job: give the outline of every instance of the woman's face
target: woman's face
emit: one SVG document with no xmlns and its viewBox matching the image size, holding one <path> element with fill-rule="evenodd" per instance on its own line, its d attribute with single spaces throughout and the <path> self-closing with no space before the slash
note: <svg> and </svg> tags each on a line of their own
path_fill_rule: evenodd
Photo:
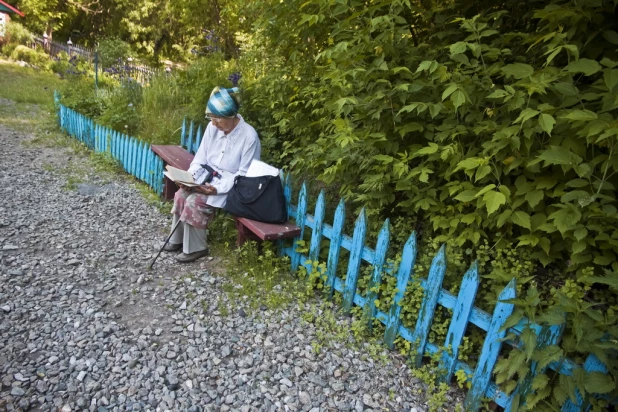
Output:
<svg viewBox="0 0 618 412">
<path fill-rule="evenodd" d="M 219 130 L 220 130 L 227 134 L 232 131 L 235 125 L 236 117 L 230 118 L 222 117 L 211 115 L 209 117 L 214 126 Z"/>
</svg>

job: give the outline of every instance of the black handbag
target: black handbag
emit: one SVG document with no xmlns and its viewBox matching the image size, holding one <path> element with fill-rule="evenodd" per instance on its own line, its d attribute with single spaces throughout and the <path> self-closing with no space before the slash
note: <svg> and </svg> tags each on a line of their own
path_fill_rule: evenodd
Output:
<svg viewBox="0 0 618 412">
<path fill-rule="evenodd" d="M 282 223 L 288 220 L 286 203 L 280 177 L 278 176 L 261 176 L 255 177 L 237 176 L 235 178 L 234 185 L 228 194 L 224 210 L 238 217 L 243 217 L 262 222 L 269 223 Z"/>
</svg>

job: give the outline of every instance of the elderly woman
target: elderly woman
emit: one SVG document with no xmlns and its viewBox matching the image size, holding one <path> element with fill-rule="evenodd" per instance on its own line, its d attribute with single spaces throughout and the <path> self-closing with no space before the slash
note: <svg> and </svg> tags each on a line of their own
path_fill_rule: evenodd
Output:
<svg viewBox="0 0 618 412">
<path fill-rule="evenodd" d="M 176 260 L 183 263 L 191 262 L 209 254 L 206 238 L 206 230 L 213 218 L 217 208 L 221 208 L 225 205 L 227 194 L 232 188 L 236 176 L 245 175 L 252 160 L 260 158 L 261 145 L 255 129 L 244 121 L 238 112 L 239 104 L 234 94 L 238 93 L 238 88 L 227 89 L 216 87 L 212 92 L 207 104 L 206 116 L 210 121 L 203 136 L 201 143 L 189 168 L 195 181 L 203 185 L 191 188 L 182 185 L 176 193 L 174 200 L 172 229 L 180 219 L 180 224 L 164 248 L 167 252 L 183 250 Z"/>
</svg>

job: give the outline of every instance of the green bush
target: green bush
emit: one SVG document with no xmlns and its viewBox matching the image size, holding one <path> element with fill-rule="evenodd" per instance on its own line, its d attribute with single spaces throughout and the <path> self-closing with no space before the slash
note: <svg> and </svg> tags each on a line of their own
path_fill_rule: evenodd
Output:
<svg viewBox="0 0 618 412">
<path fill-rule="evenodd" d="M 35 66 L 40 67 L 46 68 L 49 63 L 49 56 L 42 52 L 35 50 L 23 45 L 19 45 L 11 52 L 10 58 L 14 60 L 23 61 Z"/>
<path fill-rule="evenodd" d="M 94 83 L 91 79 L 86 79 L 78 75 L 71 75 L 68 81 L 65 82 L 65 86 L 61 91 L 61 102 L 66 106 L 86 116 L 96 120 L 99 118 L 106 108 L 105 100 L 100 97 L 102 90 L 97 94 Z"/>
<path fill-rule="evenodd" d="M 33 42 L 33 34 L 29 31 L 22 25 L 19 22 L 11 21 L 6 25 L 5 42 L 10 43 L 26 45 Z"/>
<path fill-rule="evenodd" d="M 124 60 L 131 55 L 131 46 L 127 43 L 117 38 L 111 37 L 110 38 L 106 38 L 100 41 L 97 50 L 99 54 L 100 63 L 103 68 L 110 68 Z"/>
<path fill-rule="evenodd" d="M 119 86 L 108 91 L 105 98 L 105 107 L 101 114 L 99 121 L 101 124 L 129 135 L 136 136 L 140 122 L 140 118 L 138 113 L 138 109 L 142 101 L 142 86 L 137 82 L 130 80 L 124 80 Z"/>
</svg>

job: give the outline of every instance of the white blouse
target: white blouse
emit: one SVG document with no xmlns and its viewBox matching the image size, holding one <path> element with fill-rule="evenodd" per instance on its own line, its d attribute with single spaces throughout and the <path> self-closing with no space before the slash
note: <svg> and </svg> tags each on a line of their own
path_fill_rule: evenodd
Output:
<svg viewBox="0 0 618 412">
<path fill-rule="evenodd" d="M 214 207 L 220 208 L 225 205 L 227 194 L 233 186 L 235 177 L 246 174 L 252 159 L 260 160 L 261 146 L 257 133 L 254 128 L 245 122 L 241 115 L 237 115 L 240 120 L 236 127 L 227 135 L 218 129 L 210 122 L 206 128 L 201 143 L 189 168 L 189 172 L 196 176 L 196 172 L 200 170 L 202 164 L 207 164 L 221 174 L 221 178 L 215 177 L 210 184 L 217 189 L 217 195 L 209 195 L 206 203 Z"/>
</svg>

